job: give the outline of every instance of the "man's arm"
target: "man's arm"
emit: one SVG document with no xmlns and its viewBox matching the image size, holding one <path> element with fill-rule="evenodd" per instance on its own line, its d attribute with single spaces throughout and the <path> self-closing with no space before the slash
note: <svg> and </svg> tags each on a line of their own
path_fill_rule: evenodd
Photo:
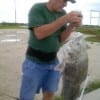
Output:
<svg viewBox="0 0 100 100">
<path fill-rule="evenodd" d="M 60 38 L 61 43 L 63 43 L 70 35 L 75 29 L 75 27 L 74 26 L 70 24 L 67 28 L 68 29 L 66 29 L 61 33 Z"/>
<path fill-rule="evenodd" d="M 82 26 L 82 17 L 79 18 L 81 19 L 76 22 L 68 24 L 70 25 L 61 33 L 60 37 L 60 41 L 63 42 L 67 39 L 72 32 L 75 31 L 76 27 L 78 27 Z"/>
<path fill-rule="evenodd" d="M 38 40 L 39 38 L 39 40 L 47 37 L 51 35 L 62 26 L 66 23 L 67 23 L 65 16 L 64 16 L 60 18 L 55 21 L 48 24 L 43 25 L 38 27 L 33 28 L 34 32 L 35 30 L 35 34 L 37 38 Z"/>
<path fill-rule="evenodd" d="M 72 12 L 59 18 L 55 21 L 48 24 L 47 24 L 33 28 L 34 31 L 37 38 L 38 39 L 40 40 L 45 38 L 51 35 L 57 30 L 65 24 L 68 23 L 72 23 L 77 22 L 81 19 L 78 17 L 79 13 L 77 12 Z"/>
</svg>

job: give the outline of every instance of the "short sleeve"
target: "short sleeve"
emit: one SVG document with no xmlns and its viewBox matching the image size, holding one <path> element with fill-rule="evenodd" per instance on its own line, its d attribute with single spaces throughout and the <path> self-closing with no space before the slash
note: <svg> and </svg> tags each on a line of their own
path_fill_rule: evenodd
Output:
<svg viewBox="0 0 100 100">
<path fill-rule="evenodd" d="M 41 6 L 40 6 L 37 4 L 33 6 L 30 10 L 28 16 L 28 28 L 30 28 L 30 29 L 34 27 L 35 27 L 45 24 L 45 18 L 43 16 L 43 12 Z"/>
</svg>

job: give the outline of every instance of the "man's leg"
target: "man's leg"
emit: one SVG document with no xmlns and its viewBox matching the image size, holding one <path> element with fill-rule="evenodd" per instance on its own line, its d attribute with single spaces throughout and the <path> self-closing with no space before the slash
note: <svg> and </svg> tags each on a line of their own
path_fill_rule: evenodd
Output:
<svg viewBox="0 0 100 100">
<path fill-rule="evenodd" d="M 20 92 L 20 100 L 34 100 L 34 98 L 37 88 L 36 90 L 36 85 L 35 88 L 32 81 L 33 80 L 28 77 L 23 76 L 22 81 Z"/>
<path fill-rule="evenodd" d="M 44 73 L 46 73 L 38 68 L 39 65 L 34 62 L 33 62 L 29 60 L 27 58 L 23 64 L 23 71 L 22 82 L 20 92 L 20 100 L 34 100 L 34 97 L 38 90 L 40 89 L 43 77 L 44 77 Z"/>
<path fill-rule="evenodd" d="M 59 81 L 60 77 L 60 72 L 52 70 L 51 69 L 48 73 L 48 75 L 46 75 L 46 78 L 43 85 L 43 100 L 53 100 L 54 94 L 56 92 L 58 88 Z"/>
<path fill-rule="evenodd" d="M 45 92 L 43 94 L 43 100 L 53 100 L 54 94 L 55 93 Z"/>
</svg>

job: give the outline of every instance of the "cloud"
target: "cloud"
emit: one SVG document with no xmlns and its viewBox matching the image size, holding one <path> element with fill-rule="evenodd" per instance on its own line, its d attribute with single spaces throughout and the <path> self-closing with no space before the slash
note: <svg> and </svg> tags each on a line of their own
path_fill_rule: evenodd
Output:
<svg viewBox="0 0 100 100">
<path fill-rule="evenodd" d="M 100 3 L 92 3 L 90 6 L 91 9 L 94 10 L 100 11 Z"/>
<path fill-rule="evenodd" d="M 65 10 L 68 12 L 72 10 L 75 10 L 82 11 L 82 12 L 84 15 L 84 23 L 87 22 L 85 23 L 89 23 L 90 14 L 90 10 L 99 10 L 100 12 L 100 6 L 99 8 L 100 4 L 100 0 L 87 0 L 89 1 L 81 0 L 75 0 L 78 2 L 75 4 L 73 4 L 69 2 L 67 7 L 65 7 Z M 22 23 L 27 23 L 27 17 L 29 10 L 33 4 L 37 3 L 38 2 L 44 2 L 49 0 L 15 0 L 16 2 L 16 14 L 17 22 Z M 14 0 L 7 0 L 7 2 L 6 4 L 6 0 L 0 0 L 0 22 L 6 21 L 7 22 L 14 22 L 15 20 L 14 4 Z"/>
</svg>

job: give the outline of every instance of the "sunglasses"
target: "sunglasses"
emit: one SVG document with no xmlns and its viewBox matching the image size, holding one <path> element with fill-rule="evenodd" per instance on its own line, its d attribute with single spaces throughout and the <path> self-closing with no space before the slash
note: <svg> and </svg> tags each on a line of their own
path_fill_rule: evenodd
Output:
<svg viewBox="0 0 100 100">
<path fill-rule="evenodd" d="M 65 2 L 70 0 L 63 0 Z"/>
<path fill-rule="evenodd" d="M 62 0 L 65 2 L 69 1 L 73 3 L 77 2 L 74 0 Z"/>
</svg>

